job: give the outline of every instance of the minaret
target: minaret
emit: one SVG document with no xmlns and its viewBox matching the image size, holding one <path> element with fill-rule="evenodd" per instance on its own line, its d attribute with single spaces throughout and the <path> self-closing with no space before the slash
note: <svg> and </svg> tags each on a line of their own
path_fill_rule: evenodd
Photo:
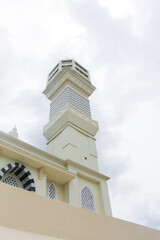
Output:
<svg viewBox="0 0 160 240">
<path fill-rule="evenodd" d="M 109 178 L 106 176 L 98 172 L 97 154 L 96 149 L 95 136 L 98 130 L 98 123 L 91 118 L 90 104 L 88 98 L 94 92 L 95 88 L 91 83 L 89 73 L 85 68 L 72 59 L 61 60 L 49 74 L 46 88 L 43 92 L 51 102 L 50 107 L 50 114 L 49 123 L 44 128 L 44 135 L 48 141 L 47 144 L 48 152 L 64 160 L 64 164 L 68 170 L 74 173 L 77 177 L 63 187 L 64 201 L 72 205 L 107 214 L 112 216 L 108 190 L 106 182 Z"/>
<path fill-rule="evenodd" d="M 50 107 L 49 122 L 44 128 L 44 135 L 48 141 L 47 144 L 48 152 L 56 156 L 65 160 L 71 160 L 84 166 L 97 171 L 98 169 L 97 158 L 97 154 L 95 141 L 95 136 L 98 130 L 98 123 L 91 118 L 90 104 L 88 98 L 94 91 L 95 87 L 91 84 L 89 72 L 82 66 L 72 59 L 66 59 L 68 60 L 63 60 L 58 63 L 49 74 L 48 77 L 46 88 L 43 92 L 46 96 L 51 102 Z"/>
</svg>

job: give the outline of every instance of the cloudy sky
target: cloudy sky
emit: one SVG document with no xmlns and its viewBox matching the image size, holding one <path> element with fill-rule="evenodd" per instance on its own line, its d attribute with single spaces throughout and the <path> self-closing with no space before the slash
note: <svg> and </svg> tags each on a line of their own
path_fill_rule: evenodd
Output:
<svg viewBox="0 0 160 240">
<path fill-rule="evenodd" d="M 160 144 L 160 32 L 160 0 L 154 0 L 65 0 L 0 0 L 0 129 L 5 132 L 9 132 L 16 123 L 20 139 L 45 150 L 45 140 L 42 133 L 44 125 L 48 122 L 49 110 L 49 102 L 42 93 L 45 88 L 48 73 L 56 65 L 59 60 L 66 58 L 73 58 L 90 71 L 91 79 L 97 89 L 90 99 L 93 119 L 98 120 L 100 129 L 97 135 L 97 146 L 99 157 L 99 164 L 101 172 L 111 177 L 109 187 L 113 216 L 122 219 L 155 228 L 160 229 Z"/>
</svg>

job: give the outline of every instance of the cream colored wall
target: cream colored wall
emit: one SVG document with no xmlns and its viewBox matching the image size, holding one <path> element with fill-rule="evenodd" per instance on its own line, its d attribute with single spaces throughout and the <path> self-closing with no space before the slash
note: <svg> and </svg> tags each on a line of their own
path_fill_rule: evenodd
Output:
<svg viewBox="0 0 160 240">
<path fill-rule="evenodd" d="M 37 194 L 33 193 L 2 183 L 0 183 L 0 188 L 1 192 L 0 197 L 0 210 L 1 214 L 0 221 L 0 225 L 4 227 L 12 228 L 53 237 L 72 240 L 107 240 L 105 239 L 116 240 L 120 239 L 125 240 L 160 240 L 160 231 L 155 230 L 131 223 L 110 217 L 103 214 L 96 213 L 72 206 L 62 202 L 43 197 Z M 13 239 L 26 239 L 21 237 L 19 238 L 10 238 Z"/>
<path fill-rule="evenodd" d="M 48 187 L 50 183 L 50 181 L 48 181 L 45 173 L 43 173 L 42 178 L 43 179 L 39 179 L 38 176 L 38 170 L 27 165 L 24 166 L 30 171 L 35 182 L 36 192 L 36 193 L 41 195 L 44 196 L 48 196 Z M 0 156 L 0 169 L 7 165 L 7 164 L 11 163 L 20 162 L 15 160 L 14 160 L 10 158 L 4 156 Z M 55 182 L 57 193 L 57 200 L 64 201 L 63 190 L 63 185 L 56 183 Z M 65 192 L 66 194 L 68 193 L 66 192 Z"/>
<path fill-rule="evenodd" d="M 68 159 L 75 161 L 89 168 L 96 170 L 98 170 L 97 158 L 97 154 L 95 140 L 92 138 L 77 130 L 70 126 L 67 126 L 64 130 L 55 137 L 48 145 L 48 152 L 49 152 L 65 160 Z"/>
<path fill-rule="evenodd" d="M 0 235 L 1 239 L 8 240 L 20 240 L 18 239 L 23 240 L 21 239 L 26 240 L 65 240 L 65 239 L 53 237 L 48 236 L 44 235 L 37 234 L 29 232 L 17 230 L 18 229 L 14 229 L 3 227 L 0 226 Z"/>
<path fill-rule="evenodd" d="M 103 214 L 104 213 L 109 216 L 112 216 L 112 213 L 110 200 L 109 195 L 107 182 L 105 180 L 101 180 L 99 184 L 99 193 L 100 201 Z"/>
<path fill-rule="evenodd" d="M 80 200 L 80 192 L 84 185 L 85 186 L 89 186 L 96 196 L 96 203 L 98 203 L 98 207 L 96 211 L 102 213 L 103 213 L 109 216 L 112 216 L 111 206 L 110 201 L 107 183 L 103 176 L 97 176 L 94 171 L 94 173 L 89 172 L 88 169 L 84 168 L 79 168 L 71 164 L 68 164 L 68 170 L 72 172 L 77 174 L 78 177 L 69 183 L 69 203 L 75 206 L 77 206 L 81 207 Z"/>
<path fill-rule="evenodd" d="M 76 178 L 70 182 L 69 182 L 68 186 L 69 184 L 68 193 L 68 199 L 69 201 L 68 200 L 69 204 L 73 205 L 71 206 L 75 206 L 79 207 L 78 196 L 79 193 L 78 186 L 77 178 Z"/>
<path fill-rule="evenodd" d="M 1 155 L 0 158 L 0 169 L 4 167 L 6 165 L 10 163 L 15 163 L 16 161 L 7 157 Z"/>
<path fill-rule="evenodd" d="M 63 195 L 64 199 L 63 197 L 64 202 L 69 203 L 69 183 L 68 183 L 64 185 L 63 186 Z"/>
<path fill-rule="evenodd" d="M 38 170 L 27 165 L 24 166 L 29 170 L 32 175 L 33 179 L 34 178 L 36 190 L 36 193 L 41 195 L 44 196 L 48 196 L 48 187 L 51 182 L 47 180 L 46 174 L 44 173 L 43 173 L 41 181 L 38 177 Z M 57 200 L 62 201 L 68 202 L 67 197 L 68 193 L 68 189 L 66 188 L 62 185 L 57 183 L 55 183 L 57 194 Z M 14 160 L 10 158 L 4 156 L 0 156 L 0 169 L 7 165 L 7 164 L 11 163 L 20 162 L 15 160 Z M 65 197 L 64 195 L 65 193 Z"/>
<path fill-rule="evenodd" d="M 57 195 L 57 200 L 66 202 L 74 206 L 81 207 L 80 200 L 80 192 L 82 188 L 82 187 L 86 185 L 90 187 L 93 192 L 95 196 L 96 204 L 96 211 L 102 213 L 106 213 L 107 215 L 111 215 L 109 196 L 107 188 L 106 183 L 96 184 L 96 183 L 84 178 L 80 177 L 78 177 L 73 180 L 67 184 L 65 185 L 58 184 L 57 182 L 54 182 L 56 187 Z M 48 187 L 51 182 L 47 180 L 46 174 L 44 173 L 41 180 L 38 177 L 38 170 L 31 167 L 27 165 L 24 166 L 31 172 L 33 178 L 34 178 L 36 190 L 36 193 L 41 195 L 44 196 L 48 196 Z M 10 163 L 14 163 L 18 161 L 11 159 L 4 156 L 0 156 L 0 169 Z M 70 171 L 77 173 L 77 169 L 72 167 L 70 167 Z"/>
</svg>

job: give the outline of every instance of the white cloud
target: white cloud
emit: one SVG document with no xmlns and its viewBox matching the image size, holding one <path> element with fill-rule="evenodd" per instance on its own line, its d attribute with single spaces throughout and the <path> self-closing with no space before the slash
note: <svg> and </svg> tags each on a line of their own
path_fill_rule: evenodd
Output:
<svg viewBox="0 0 160 240">
<path fill-rule="evenodd" d="M 128 15 L 133 15 L 135 14 L 135 10 L 134 5 L 132 0 L 120 0 L 122 1 L 114 0 L 111 1 L 107 0 L 97 0 L 97 1 L 100 5 L 100 6 L 108 8 L 110 12 L 111 16 L 119 18 L 120 17 L 124 17 Z"/>
</svg>

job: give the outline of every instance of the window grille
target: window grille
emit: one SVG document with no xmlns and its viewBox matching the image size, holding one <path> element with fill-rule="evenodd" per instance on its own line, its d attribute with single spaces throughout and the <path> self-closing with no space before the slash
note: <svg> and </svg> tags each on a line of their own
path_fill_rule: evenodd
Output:
<svg viewBox="0 0 160 240">
<path fill-rule="evenodd" d="M 56 199 L 56 188 L 54 183 L 53 182 L 51 183 L 50 184 L 48 188 L 48 197 L 52 199 Z"/>
<path fill-rule="evenodd" d="M 50 105 L 50 120 L 68 103 L 69 103 L 74 106 L 74 107 L 78 109 L 89 116 L 91 116 L 91 114 L 89 100 L 85 98 L 75 91 L 69 87 L 66 87 L 53 101 Z"/>
<path fill-rule="evenodd" d="M 19 185 L 15 177 L 12 176 L 8 176 L 2 179 L 3 184 L 4 183 L 8 183 L 6 184 L 12 185 L 18 187 L 19 187 Z"/>
<path fill-rule="evenodd" d="M 95 211 L 96 211 L 96 207 L 95 202 L 94 195 L 88 186 L 86 186 L 82 188 L 81 193 L 81 207 L 88 210 Z"/>
</svg>

